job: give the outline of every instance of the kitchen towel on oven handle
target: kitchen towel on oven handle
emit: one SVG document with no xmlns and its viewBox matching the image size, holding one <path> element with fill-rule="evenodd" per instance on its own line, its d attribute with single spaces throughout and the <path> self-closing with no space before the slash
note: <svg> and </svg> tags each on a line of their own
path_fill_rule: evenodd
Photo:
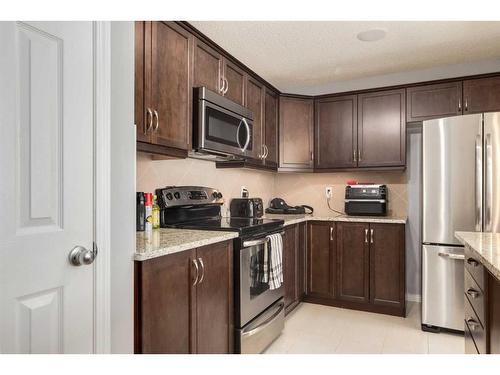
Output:
<svg viewBox="0 0 500 375">
<path fill-rule="evenodd" d="M 282 262 L 283 256 L 283 243 L 281 234 L 278 233 L 267 236 L 269 237 L 271 250 L 269 266 L 269 281 L 270 289 L 273 290 L 278 288 L 282 285 L 283 281 L 283 266 Z"/>
</svg>

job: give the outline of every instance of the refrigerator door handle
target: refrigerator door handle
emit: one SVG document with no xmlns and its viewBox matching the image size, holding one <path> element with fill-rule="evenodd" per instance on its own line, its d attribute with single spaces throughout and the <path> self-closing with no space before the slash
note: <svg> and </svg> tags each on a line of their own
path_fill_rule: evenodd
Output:
<svg viewBox="0 0 500 375">
<path fill-rule="evenodd" d="M 483 184 L 482 179 L 483 164 L 482 157 L 483 153 L 482 146 L 482 141 L 481 136 L 479 133 L 476 137 L 475 148 L 475 231 L 482 231 L 483 214 L 482 205 Z"/>
<path fill-rule="evenodd" d="M 485 183 L 485 195 L 484 200 L 485 204 L 484 211 L 484 232 L 491 232 L 491 209 L 493 189 L 493 184 L 492 177 L 493 173 L 492 164 L 492 148 L 491 133 L 485 134 L 485 169 L 484 173 Z"/>
</svg>

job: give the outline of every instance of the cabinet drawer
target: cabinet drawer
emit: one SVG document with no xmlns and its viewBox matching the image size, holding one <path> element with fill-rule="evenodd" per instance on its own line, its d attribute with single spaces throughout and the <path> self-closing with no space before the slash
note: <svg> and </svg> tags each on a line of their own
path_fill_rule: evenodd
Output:
<svg viewBox="0 0 500 375">
<path fill-rule="evenodd" d="M 484 280 L 485 276 L 484 268 L 481 263 L 478 256 L 473 253 L 471 249 L 470 250 L 466 245 L 464 255 L 465 253 L 465 268 L 470 274 L 476 282 L 483 292 L 485 288 L 485 284 Z"/>
<path fill-rule="evenodd" d="M 465 354 L 479 354 L 475 343 L 471 333 L 467 325 L 464 320 L 465 343 Z"/>
<path fill-rule="evenodd" d="M 483 354 L 487 353 L 486 348 L 486 334 L 485 330 L 481 324 L 469 301 L 465 298 L 465 322 L 466 326 L 465 328 L 469 329 L 471 335 L 476 345 L 478 352 Z"/>
<path fill-rule="evenodd" d="M 464 290 L 466 297 L 469 301 L 484 328 L 486 322 L 484 312 L 484 304 L 485 300 L 484 293 L 477 283 L 472 277 L 468 271 L 464 271 Z"/>
</svg>

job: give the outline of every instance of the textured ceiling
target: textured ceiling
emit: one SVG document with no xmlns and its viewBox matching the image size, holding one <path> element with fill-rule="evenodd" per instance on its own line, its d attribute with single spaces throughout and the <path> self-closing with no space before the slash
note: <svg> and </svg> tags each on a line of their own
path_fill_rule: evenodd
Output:
<svg viewBox="0 0 500 375">
<path fill-rule="evenodd" d="M 189 21 L 193 25 L 242 62 L 282 91 L 295 93 L 314 92 L 314 88 L 337 82 L 381 75 L 425 69 L 443 65 L 468 63 L 500 57 L 500 22 L 423 22 L 327 21 Z M 374 42 L 361 42 L 356 37 L 357 33 L 372 28 L 382 28 L 388 33 L 384 39 Z"/>
</svg>

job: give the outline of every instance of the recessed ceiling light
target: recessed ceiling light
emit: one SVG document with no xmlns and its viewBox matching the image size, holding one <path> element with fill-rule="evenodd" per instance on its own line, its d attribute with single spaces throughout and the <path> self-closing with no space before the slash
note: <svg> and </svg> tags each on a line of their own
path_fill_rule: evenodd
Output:
<svg viewBox="0 0 500 375">
<path fill-rule="evenodd" d="M 384 38 L 386 34 L 386 31 L 382 29 L 371 29 L 359 33 L 358 32 L 357 37 L 360 41 L 371 42 L 372 42 L 380 40 Z"/>
</svg>

